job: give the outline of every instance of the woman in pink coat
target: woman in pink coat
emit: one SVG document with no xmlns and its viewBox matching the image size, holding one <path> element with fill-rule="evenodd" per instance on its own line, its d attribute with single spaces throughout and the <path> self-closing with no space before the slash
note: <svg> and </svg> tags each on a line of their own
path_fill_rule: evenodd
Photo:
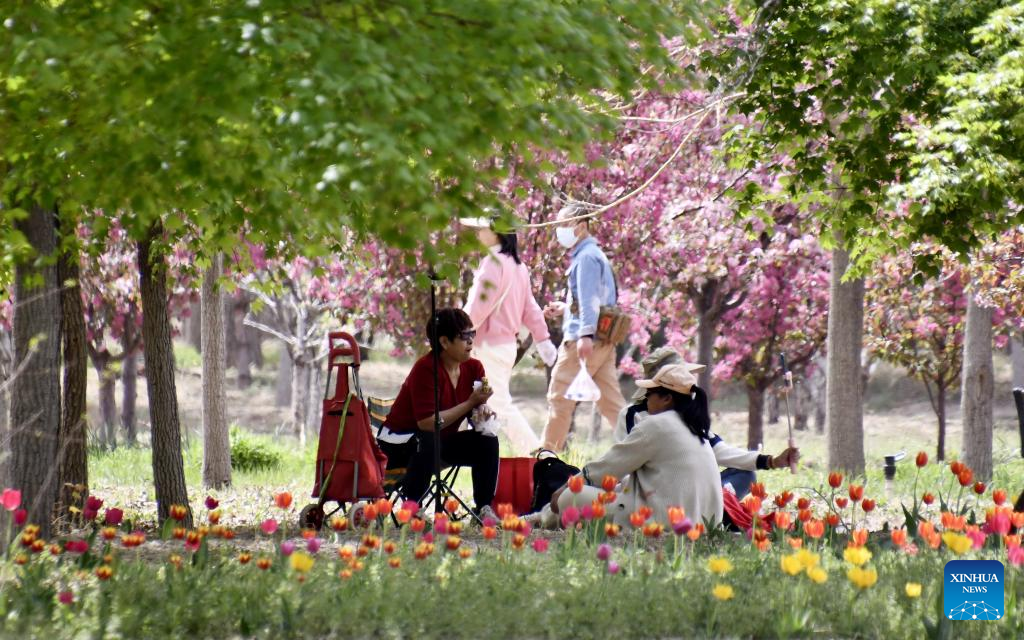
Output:
<svg viewBox="0 0 1024 640">
<path fill-rule="evenodd" d="M 526 326 L 532 334 L 541 358 L 549 367 L 554 364 L 558 351 L 551 342 L 543 314 L 532 293 L 529 271 L 518 257 L 516 232 L 496 233 L 489 218 L 460 219 L 461 224 L 475 229 L 478 239 L 488 249 L 475 273 L 464 310 L 469 314 L 477 331 L 473 355 L 483 363 L 493 394 L 487 404 L 495 412 L 516 455 L 526 455 L 540 446 L 540 439 L 513 402 L 509 389 L 509 384 L 517 352 L 517 337 L 521 327 Z"/>
</svg>

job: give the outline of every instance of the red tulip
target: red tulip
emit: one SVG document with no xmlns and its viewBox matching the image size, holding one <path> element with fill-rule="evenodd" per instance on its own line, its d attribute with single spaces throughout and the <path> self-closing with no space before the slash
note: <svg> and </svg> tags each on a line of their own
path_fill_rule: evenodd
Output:
<svg viewBox="0 0 1024 640">
<path fill-rule="evenodd" d="M 123 516 L 123 510 L 116 508 L 110 508 L 105 511 L 104 523 L 109 526 L 117 526 L 122 522 Z"/>
<path fill-rule="evenodd" d="M 830 513 L 827 517 L 828 524 L 832 527 L 837 527 L 840 523 L 840 518 L 838 514 L 834 513 Z"/>
<path fill-rule="evenodd" d="M 805 510 L 810 508 L 810 500 L 805 497 L 800 497 L 797 502 L 797 508 L 800 510 Z"/>
<path fill-rule="evenodd" d="M 219 502 L 211 496 L 207 496 L 205 500 L 205 505 L 207 509 L 211 511 L 215 509 L 219 506 Z"/>
<path fill-rule="evenodd" d="M 978 495 L 984 494 L 986 490 L 986 486 L 984 482 L 977 481 L 973 487 L 973 491 Z"/>
<path fill-rule="evenodd" d="M 605 475 L 602 481 L 602 487 L 605 492 L 609 492 L 614 491 L 617 484 L 617 479 L 613 476 L 609 475 Z"/>
<path fill-rule="evenodd" d="M 971 485 L 973 478 L 973 473 L 971 469 L 965 467 L 958 473 L 958 480 L 961 486 L 964 487 Z"/>
<path fill-rule="evenodd" d="M 750 487 L 750 494 L 762 500 L 767 499 L 767 493 L 765 489 L 764 484 L 759 482 L 753 482 Z"/>
<path fill-rule="evenodd" d="M 1007 496 L 1006 490 L 1001 489 L 997 489 L 993 491 L 992 496 L 993 501 L 997 506 L 1001 506 L 1005 503 Z"/>
<path fill-rule="evenodd" d="M 574 475 L 568 479 L 568 487 L 571 492 L 577 494 L 581 492 L 584 486 L 584 479 L 582 475 Z"/>
<path fill-rule="evenodd" d="M 919 468 L 926 466 L 928 461 L 928 454 L 924 451 L 919 451 L 916 457 L 916 466 Z"/>
<path fill-rule="evenodd" d="M 950 464 L 950 470 L 953 475 L 959 476 L 960 473 L 965 467 L 963 463 L 959 461 L 955 461 Z"/>
<path fill-rule="evenodd" d="M 293 499 L 290 492 L 284 491 L 274 495 L 274 502 L 277 507 L 283 510 L 288 509 L 292 505 Z"/>
<path fill-rule="evenodd" d="M 859 485 L 855 485 L 851 484 L 848 491 L 850 499 L 855 502 L 861 500 L 863 496 L 864 490 L 863 486 Z"/>
<path fill-rule="evenodd" d="M 929 493 L 924 493 L 922 497 L 923 504 L 929 505 L 933 504 L 935 499 L 933 494 Z"/>
<path fill-rule="evenodd" d="M 861 505 L 865 513 L 871 512 L 875 508 L 876 504 L 874 500 L 866 498 L 862 500 Z"/>
<path fill-rule="evenodd" d="M 21 508 L 14 511 L 14 522 L 16 526 L 20 526 L 24 525 L 27 520 L 28 514 L 26 509 Z"/>
<path fill-rule="evenodd" d="M 836 506 L 841 509 L 845 509 L 848 505 L 849 502 L 847 498 L 841 496 L 836 498 Z"/>
<path fill-rule="evenodd" d="M 829 485 L 833 488 L 838 488 L 841 486 L 843 478 L 842 474 L 838 472 L 831 472 L 828 477 Z"/>
</svg>

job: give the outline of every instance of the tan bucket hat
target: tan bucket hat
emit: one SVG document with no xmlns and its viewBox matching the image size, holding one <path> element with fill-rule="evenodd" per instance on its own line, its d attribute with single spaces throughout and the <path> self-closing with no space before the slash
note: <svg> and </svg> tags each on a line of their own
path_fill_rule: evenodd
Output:
<svg viewBox="0 0 1024 640">
<path fill-rule="evenodd" d="M 696 377 L 687 368 L 685 364 L 675 364 L 662 367 L 651 379 L 640 379 L 635 382 L 637 386 L 644 389 L 648 389 L 660 387 L 684 394 L 689 394 L 697 383 Z"/>
<path fill-rule="evenodd" d="M 696 374 L 707 368 L 702 364 L 686 362 L 678 351 L 670 347 L 661 347 L 647 355 L 641 362 L 643 369 L 643 379 L 652 379 L 659 370 L 666 365 L 681 364 L 691 373 Z M 638 388 L 632 397 L 633 402 L 637 402 L 643 399 L 646 393 L 646 388 Z"/>
</svg>

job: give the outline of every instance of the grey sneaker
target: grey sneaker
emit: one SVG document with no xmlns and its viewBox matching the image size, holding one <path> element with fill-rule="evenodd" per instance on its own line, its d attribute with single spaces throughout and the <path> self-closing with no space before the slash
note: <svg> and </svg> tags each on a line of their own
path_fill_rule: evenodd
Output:
<svg viewBox="0 0 1024 640">
<path fill-rule="evenodd" d="M 477 510 L 477 516 L 481 522 L 486 523 L 489 518 L 491 521 L 490 526 L 497 526 L 501 521 L 490 505 L 486 505 Z"/>
</svg>

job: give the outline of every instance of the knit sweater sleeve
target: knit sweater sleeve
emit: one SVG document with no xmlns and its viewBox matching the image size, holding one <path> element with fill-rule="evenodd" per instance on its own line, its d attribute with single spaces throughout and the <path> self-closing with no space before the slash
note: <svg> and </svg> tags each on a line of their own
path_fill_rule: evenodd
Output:
<svg viewBox="0 0 1024 640">
<path fill-rule="evenodd" d="M 535 342 L 541 342 L 550 338 L 548 327 L 541 309 L 534 296 L 530 286 L 530 278 L 529 273 L 525 265 L 519 265 L 520 273 L 519 285 L 525 288 L 522 324 L 528 328 Z"/>
<path fill-rule="evenodd" d="M 717 434 L 711 434 L 710 441 L 716 460 L 719 466 L 728 467 L 752 471 L 758 469 L 757 462 L 759 455 L 757 451 L 751 451 L 734 446 L 724 442 Z"/>
<path fill-rule="evenodd" d="M 502 267 L 499 261 L 492 256 L 487 254 L 474 274 L 474 278 L 466 302 L 464 309 L 471 319 L 475 327 L 479 328 L 483 321 L 488 318 L 502 294 L 500 290 L 502 275 Z"/>
<path fill-rule="evenodd" d="M 618 479 L 639 469 L 652 458 L 657 448 L 656 438 L 652 437 L 653 429 L 643 428 L 638 428 L 629 433 L 624 440 L 615 444 L 603 455 L 599 459 L 587 464 L 582 471 L 587 484 L 599 487 L 604 476 L 609 475 Z"/>
</svg>

